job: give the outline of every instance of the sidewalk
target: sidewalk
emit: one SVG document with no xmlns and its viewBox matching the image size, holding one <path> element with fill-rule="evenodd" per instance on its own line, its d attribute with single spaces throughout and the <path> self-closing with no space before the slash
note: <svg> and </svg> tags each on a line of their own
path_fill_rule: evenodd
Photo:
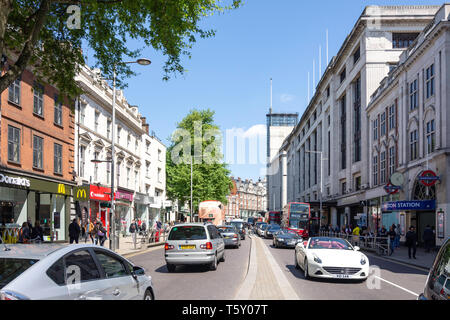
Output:
<svg viewBox="0 0 450 320">
<path fill-rule="evenodd" d="M 142 239 L 139 235 L 136 240 L 136 244 L 134 243 L 131 235 L 129 236 L 123 237 L 123 235 L 120 235 L 119 242 L 119 249 L 114 252 L 125 257 L 129 255 L 135 254 L 145 250 L 152 247 L 160 246 L 164 245 L 165 241 L 164 238 L 160 238 L 158 243 L 142 243 L 141 240 Z M 104 247 L 109 249 L 110 242 L 109 239 L 104 242 Z"/>
<path fill-rule="evenodd" d="M 400 247 L 395 249 L 393 254 L 390 256 L 379 256 L 387 259 L 395 261 L 400 262 L 428 270 L 431 268 L 435 258 L 437 254 L 437 251 L 432 251 L 428 253 L 422 248 L 417 248 L 416 257 L 418 259 L 412 259 L 414 258 L 409 259 L 408 254 L 408 248 L 402 244 Z"/>
</svg>

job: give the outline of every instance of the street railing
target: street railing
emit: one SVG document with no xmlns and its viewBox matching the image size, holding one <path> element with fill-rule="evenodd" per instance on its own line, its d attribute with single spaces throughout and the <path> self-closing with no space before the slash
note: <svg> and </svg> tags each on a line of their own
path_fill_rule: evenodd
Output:
<svg viewBox="0 0 450 320">
<path fill-rule="evenodd" d="M 325 231 L 320 231 L 320 236 L 331 237 L 336 237 L 340 238 L 345 239 L 353 245 L 353 246 L 357 246 L 364 250 L 373 251 L 380 255 L 389 255 L 390 251 L 390 247 L 391 245 L 389 237 L 365 236 L 361 236 L 344 233 L 331 232 Z"/>
</svg>

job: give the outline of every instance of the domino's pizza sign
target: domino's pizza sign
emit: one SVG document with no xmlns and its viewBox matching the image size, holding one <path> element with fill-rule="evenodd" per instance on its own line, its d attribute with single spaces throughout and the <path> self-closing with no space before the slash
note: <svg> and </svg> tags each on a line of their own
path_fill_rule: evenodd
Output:
<svg viewBox="0 0 450 320">
<path fill-rule="evenodd" d="M 400 201 L 383 203 L 382 206 L 382 211 L 386 212 L 397 211 L 432 211 L 436 210 L 436 201 L 434 200 L 430 200 L 422 201 L 416 200 L 418 201 Z"/>
</svg>

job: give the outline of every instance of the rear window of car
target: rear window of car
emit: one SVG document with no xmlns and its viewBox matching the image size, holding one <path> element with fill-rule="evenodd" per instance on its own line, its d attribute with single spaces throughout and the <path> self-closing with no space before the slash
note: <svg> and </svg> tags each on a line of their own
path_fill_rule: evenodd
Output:
<svg viewBox="0 0 450 320">
<path fill-rule="evenodd" d="M 29 268 L 39 261 L 35 259 L 27 259 L 5 258 L 0 258 L 0 289 L 2 288 L 15 279 L 19 276 Z"/>
<path fill-rule="evenodd" d="M 207 239 L 207 235 L 204 227 L 200 226 L 181 226 L 177 227 L 173 227 L 169 235 L 168 241 L 169 240 L 203 240 Z"/>
<path fill-rule="evenodd" d="M 234 232 L 235 230 L 235 228 L 231 227 L 218 227 L 219 232 Z"/>
<path fill-rule="evenodd" d="M 237 229 L 242 229 L 243 227 L 243 223 L 241 222 L 231 222 L 231 225 L 235 226 Z"/>
</svg>

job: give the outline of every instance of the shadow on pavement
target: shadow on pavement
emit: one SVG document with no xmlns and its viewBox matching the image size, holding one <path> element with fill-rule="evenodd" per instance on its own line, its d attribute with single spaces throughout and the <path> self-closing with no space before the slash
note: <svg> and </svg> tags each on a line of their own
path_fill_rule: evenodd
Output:
<svg viewBox="0 0 450 320">
<path fill-rule="evenodd" d="M 208 266 L 198 265 L 188 265 L 184 266 L 177 266 L 174 273 L 178 274 L 183 273 L 204 273 L 209 271 L 209 267 Z M 168 270 L 166 265 L 164 265 L 154 270 L 154 271 L 158 273 L 171 274 Z"/>
<path fill-rule="evenodd" d="M 383 257 L 378 257 L 372 254 L 367 254 L 370 262 L 370 267 L 378 266 L 381 270 L 385 270 L 394 273 L 407 274 L 428 275 L 428 271 L 418 269 L 412 266 L 408 266 L 405 262 L 399 261 L 392 261 L 394 260 L 389 261 L 389 258 Z"/>
<path fill-rule="evenodd" d="M 304 273 L 302 269 L 296 269 L 294 265 L 286 265 L 286 268 L 290 270 L 290 271 L 296 278 L 301 279 L 305 281 L 309 281 L 313 283 L 315 282 L 318 283 L 324 283 L 345 284 L 352 284 L 365 283 L 361 280 L 357 279 L 333 279 L 317 278 L 311 277 L 310 279 L 306 280 L 304 277 Z"/>
</svg>

